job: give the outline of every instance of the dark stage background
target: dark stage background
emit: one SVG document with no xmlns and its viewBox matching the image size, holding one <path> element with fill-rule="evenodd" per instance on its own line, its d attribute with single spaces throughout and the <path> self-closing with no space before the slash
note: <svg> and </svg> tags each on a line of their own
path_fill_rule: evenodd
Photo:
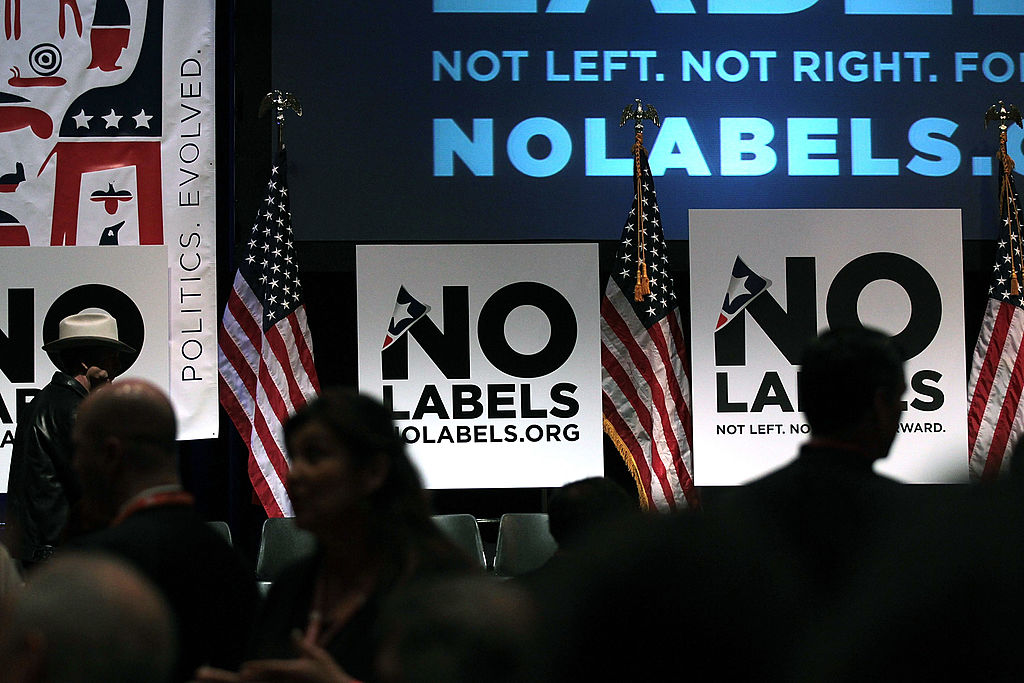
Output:
<svg viewBox="0 0 1024 683">
<path fill-rule="evenodd" d="M 221 233 L 219 276 L 222 306 L 234 274 L 235 229 L 243 235 L 257 207 L 270 160 L 272 137 L 270 121 L 256 116 L 263 94 L 274 88 L 294 91 L 304 103 L 305 117 L 289 116 L 290 183 L 297 202 L 304 195 L 311 203 L 294 207 L 298 252 L 319 375 L 323 384 L 357 384 L 355 243 L 403 241 L 488 241 L 477 236 L 389 234 L 383 227 L 376 232 L 342 209 L 324 216 L 314 205 L 335 206 L 332 199 L 352 191 L 354 178 L 335 174 L 311 180 L 309 145 L 315 145 L 315 154 L 341 161 L 349 174 L 362 174 L 362 161 L 388 175 L 368 175 L 382 180 L 408 171 L 403 159 L 393 157 L 393 142 L 381 138 L 381 129 L 409 117 L 403 110 L 375 105 L 376 85 L 362 92 L 367 83 L 367 73 L 328 73 L 307 54 L 294 54 L 292 60 L 304 63 L 310 77 L 325 76 L 320 87 L 303 90 L 285 78 L 274 79 L 273 55 L 280 55 L 270 0 L 219 5 L 219 142 Z M 196 493 L 205 515 L 230 521 L 238 543 L 254 556 L 264 513 L 253 500 L 245 468 L 245 450 L 230 424 L 222 418 L 221 440 L 183 444 L 183 472 L 190 489 Z M 964 240 L 965 373 L 982 317 L 995 249 L 992 229 L 968 229 L 965 216 L 965 233 L 974 237 Z M 468 512 L 484 519 L 497 519 L 503 512 L 544 510 L 549 491 L 541 489 L 434 490 L 433 499 L 438 512 Z M 586 206 L 588 220 L 600 215 L 602 227 L 582 240 L 600 242 L 602 283 L 607 275 L 631 193 L 626 178 L 606 178 L 615 194 L 611 215 Z M 669 226 L 670 261 L 681 301 L 689 299 L 688 244 L 671 236 L 686 234 Z M 324 102 L 343 96 L 349 105 L 345 117 L 361 110 L 345 130 L 319 123 Z M 605 473 L 635 495 L 635 487 L 616 451 L 605 439 Z M 995 178 L 970 178 L 968 189 L 980 215 L 982 201 L 995 206 Z M 948 205 L 924 187 L 900 205 L 933 207 Z M 677 171 L 675 178 L 658 180 L 659 193 L 688 183 Z M 942 487 L 918 486 L 916 496 L 943 496 Z M 713 506 L 719 491 L 706 488 L 702 491 L 705 506 Z M 666 225 L 686 219 L 662 205 Z M 378 3 L 357 3 L 356 15 L 384 6 Z M 493 542 L 497 524 L 483 524 L 484 538 Z M 447 208 L 462 221 L 466 207 L 447 203 Z M 381 181 L 379 192 L 396 193 L 393 183 Z M 340 78 L 344 92 L 333 91 L 328 85 Z M 628 96 L 646 95 L 633 83 Z M 351 134 L 358 133 L 360 145 L 347 144 Z M 432 202 L 416 209 L 426 212 L 437 206 Z M 512 179 L 510 194 L 524 181 Z M 974 122 L 981 126 L 981 113 L 972 113 Z M 575 185 L 587 186 L 585 178 L 576 178 Z M 401 205 L 405 200 L 391 193 L 392 200 Z M 572 236 L 548 235 L 563 242 Z M 522 240 L 544 241 L 533 235 Z M 310 31 L 310 16 L 303 21 Z M 531 196 L 521 206 L 530 207 Z"/>
</svg>

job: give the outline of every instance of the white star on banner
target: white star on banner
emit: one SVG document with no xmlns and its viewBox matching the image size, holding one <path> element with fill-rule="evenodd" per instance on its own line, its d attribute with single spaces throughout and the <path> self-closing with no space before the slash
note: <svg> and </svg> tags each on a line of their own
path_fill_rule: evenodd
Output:
<svg viewBox="0 0 1024 683">
<path fill-rule="evenodd" d="M 119 122 L 122 116 L 116 114 L 115 110 L 112 108 L 109 114 L 101 117 L 106 123 L 106 128 L 112 128 L 116 129 L 119 128 Z"/>
<path fill-rule="evenodd" d="M 78 114 L 72 117 L 76 124 L 76 128 L 89 128 L 89 121 L 94 117 L 86 114 L 83 108 Z"/>
<path fill-rule="evenodd" d="M 145 109 L 140 109 L 140 112 L 132 118 L 133 118 L 135 122 L 136 128 L 150 128 L 149 121 L 154 117 L 151 115 L 147 115 L 144 110 Z"/>
</svg>

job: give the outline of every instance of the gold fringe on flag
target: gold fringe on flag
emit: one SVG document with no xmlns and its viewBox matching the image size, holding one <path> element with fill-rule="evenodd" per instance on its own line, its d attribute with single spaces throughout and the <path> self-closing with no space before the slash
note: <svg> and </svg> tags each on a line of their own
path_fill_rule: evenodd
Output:
<svg viewBox="0 0 1024 683">
<path fill-rule="evenodd" d="M 605 418 L 603 421 L 603 429 L 615 446 L 626 465 L 635 482 L 639 496 L 641 508 L 645 511 L 650 511 L 650 502 L 641 480 L 639 471 L 631 453 L 625 443 L 617 433 L 613 425 Z"/>
</svg>

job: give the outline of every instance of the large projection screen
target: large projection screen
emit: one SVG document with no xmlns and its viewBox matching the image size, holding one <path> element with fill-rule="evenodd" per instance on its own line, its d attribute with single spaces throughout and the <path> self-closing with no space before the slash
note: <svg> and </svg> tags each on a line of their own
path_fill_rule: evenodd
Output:
<svg viewBox="0 0 1024 683">
<path fill-rule="evenodd" d="M 273 85 L 300 96 L 305 115 L 288 126 L 295 225 L 299 240 L 455 240 L 616 239 L 629 198 L 631 126 L 619 127 L 621 110 L 637 97 L 656 106 L 663 126 L 647 125 L 645 135 L 668 239 L 688 239 L 688 208 L 960 208 L 966 239 L 995 237 L 995 129 L 984 126 L 984 113 L 994 102 L 1020 97 L 1024 55 L 1017 47 L 1024 0 L 693 0 L 455 0 L 337 3 L 276 0 L 273 15 Z M 1013 127 L 1008 146 L 1022 169 L 1021 129 Z"/>
</svg>

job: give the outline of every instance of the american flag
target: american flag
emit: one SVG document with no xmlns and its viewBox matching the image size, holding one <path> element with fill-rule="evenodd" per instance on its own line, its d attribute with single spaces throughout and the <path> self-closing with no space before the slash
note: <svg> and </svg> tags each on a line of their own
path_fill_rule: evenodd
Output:
<svg viewBox="0 0 1024 683">
<path fill-rule="evenodd" d="M 664 511 L 698 506 L 697 494 L 692 481 L 691 429 L 689 371 L 677 300 L 669 270 L 667 249 L 646 152 L 640 144 L 635 147 L 634 202 L 623 230 L 614 265 L 601 305 L 601 321 L 604 428 L 634 476 L 644 507 Z M 650 292 L 636 300 L 638 269 L 641 277 L 646 269 Z"/>
<path fill-rule="evenodd" d="M 220 401 L 249 448 L 248 469 L 253 488 L 270 517 L 292 516 L 292 509 L 285 482 L 289 466 L 282 434 L 283 422 L 320 391 L 314 363 L 312 346 L 297 268 L 286 179 L 286 156 L 283 149 L 272 168 L 264 199 L 245 245 L 222 321 L 219 336 Z"/>
<path fill-rule="evenodd" d="M 1021 351 L 1024 334 L 1024 300 L 1021 295 L 1024 278 L 1021 244 L 1021 218 L 1018 199 L 1012 178 L 1013 162 L 1005 153 L 1005 129 L 1001 135 L 1000 230 L 986 311 L 974 352 L 968 390 L 970 401 L 968 420 L 968 439 L 971 478 L 991 481 L 1008 467 L 1013 449 L 1024 432 L 1024 414 L 1020 400 L 1024 389 L 1024 356 Z"/>
</svg>

